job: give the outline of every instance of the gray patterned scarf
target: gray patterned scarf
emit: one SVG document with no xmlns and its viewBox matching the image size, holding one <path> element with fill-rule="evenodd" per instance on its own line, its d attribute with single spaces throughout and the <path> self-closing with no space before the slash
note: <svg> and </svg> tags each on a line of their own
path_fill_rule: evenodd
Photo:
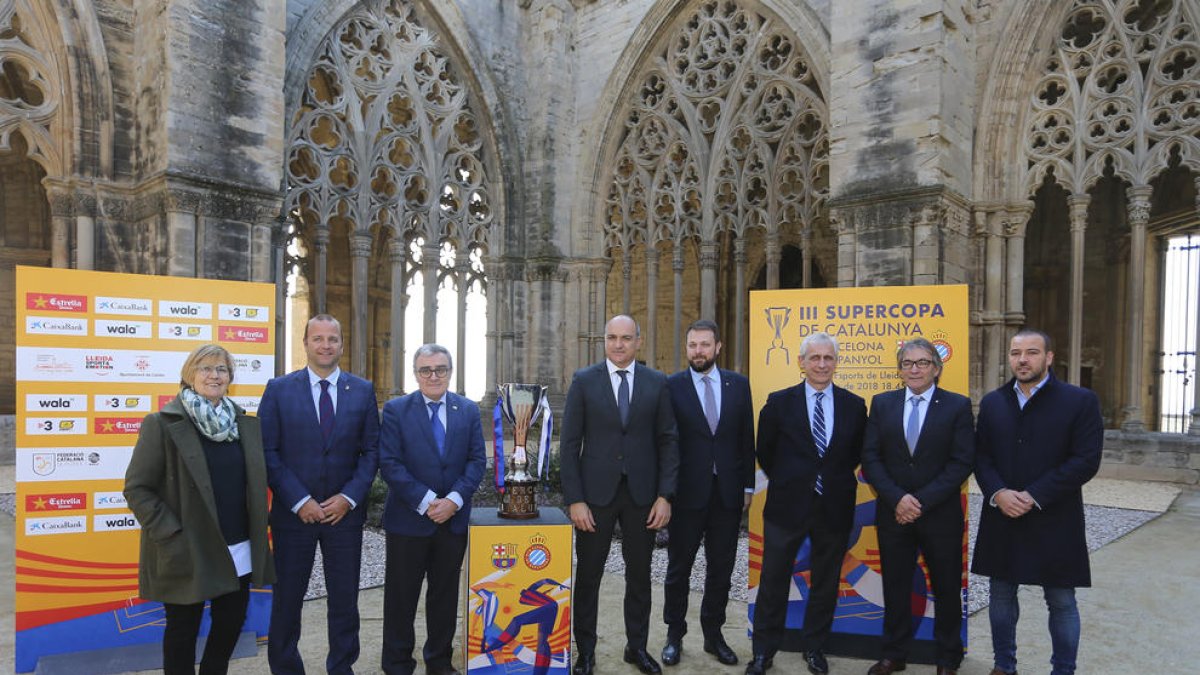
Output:
<svg viewBox="0 0 1200 675">
<path fill-rule="evenodd" d="M 186 412 L 201 434 L 214 442 L 239 441 L 239 433 L 236 421 L 236 409 L 229 397 L 223 397 L 220 404 L 215 406 L 207 399 L 199 395 L 189 387 L 181 389 L 179 397 Z"/>
</svg>

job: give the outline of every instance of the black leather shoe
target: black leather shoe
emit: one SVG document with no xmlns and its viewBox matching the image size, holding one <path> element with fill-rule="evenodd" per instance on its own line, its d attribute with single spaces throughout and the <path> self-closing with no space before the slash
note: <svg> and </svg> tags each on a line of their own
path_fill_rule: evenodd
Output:
<svg viewBox="0 0 1200 675">
<path fill-rule="evenodd" d="M 745 670 L 745 675 L 762 675 L 773 666 L 773 658 L 755 654 L 752 660 L 747 666 Z"/>
<path fill-rule="evenodd" d="M 626 647 L 624 653 L 624 662 L 635 665 L 639 671 L 646 675 L 660 675 L 662 671 L 660 666 L 649 654 L 646 649 L 642 648 L 637 649 Z"/>
<path fill-rule="evenodd" d="M 580 654 L 576 659 L 572 669 L 573 675 L 592 675 L 595 668 L 595 659 L 594 654 Z"/>
<path fill-rule="evenodd" d="M 735 665 L 739 662 L 736 654 L 728 645 L 723 638 L 718 638 L 713 640 L 705 640 L 703 647 L 704 651 L 715 656 L 719 662 L 725 665 Z"/>
<path fill-rule="evenodd" d="M 902 660 L 895 660 L 884 658 L 874 664 L 868 671 L 868 675 L 892 675 L 892 673 L 902 671 L 906 669 L 906 662 Z"/>
<path fill-rule="evenodd" d="M 662 660 L 664 665 L 669 666 L 677 665 L 680 661 L 682 651 L 682 647 L 680 641 L 668 641 L 664 647 L 661 654 Z"/>
<path fill-rule="evenodd" d="M 804 652 L 804 658 L 809 672 L 815 675 L 825 675 L 829 673 L 829 667 L 825 656 L 822 651 L 818 650 Z"/>
</svg>

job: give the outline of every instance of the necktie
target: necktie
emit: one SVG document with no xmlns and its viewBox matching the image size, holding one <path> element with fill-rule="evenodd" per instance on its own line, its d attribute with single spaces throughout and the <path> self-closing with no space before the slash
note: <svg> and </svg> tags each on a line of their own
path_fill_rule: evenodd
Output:
<svg viewBox="0 0 1200 675">
<path fill-rule="evenodd" d="M 330 382 L 322 378 L 319 383 L 321 387 L 318 410 L 319 414 L 319 422 L 324 440 L 328 440 L 332 433 L 334 425 L 334 415 L 335 413 L 332 398 L 329 392 Z"/>
<path fill-rule="evenodd" d="M 912 409 L 907 422 L 906 433 L 906 439 L 911 454 L 915 452 L 920 430 L 920 424 L 919 413 L 920 405 L 923 400 L 923 396 L 916 396 L 910 399 L 912 402 Z"/>
<path fill-rule="evenodd" d="M 827 449 L 827 435 L 825 413 L 823 403 L 825 392 L 816 392 L 814 402 L 814 413 L 812 429 L 813 437 L 819 458 L 823 459 Z M 819 494 L 823 494 L 823 480 L 820 472 L 818 471 L 815 487 L 815 491 Z"/>
<path fill-rule="evenodd" d="M 444 454 L 444 448 L 446 432 L 439 416 L 439 409 L 442 404 L 441 402 L 429 402 L 428 404 L 431 414 L 431 426 L 432 432 L 439 454 Z"/>
<path fill-rule="evenodd" d="M 620 376 L 621 380 L 618 390 L 617 402 L 621 420 L 623 427 L 627 422 L 629 413 L 630 401 L 630 392 L 629 383 L 627 378 L 628 372 L 625 370 L 616 370 L 617 374 Z"/>
<path fill-rule="evenodd" d="M 704 412 L 709 426 L 712 433 L 716 433 L 719 421 L 718 413 L 715 395 L 712 384 L 712 378 L 706 375 L 701 378 L 704 385 Z"/>
</svg>

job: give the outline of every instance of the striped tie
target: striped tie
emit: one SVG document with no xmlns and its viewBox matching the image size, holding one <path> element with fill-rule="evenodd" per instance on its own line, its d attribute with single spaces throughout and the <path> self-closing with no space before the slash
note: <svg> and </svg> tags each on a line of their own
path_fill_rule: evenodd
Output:
<svg viewBox="0 0 1200 675">
<path fill-rule="evenodd" d="M 819 458 L 823 459 L 827 449 L 827 435 L 823 402 L 825 392 L 818 392 L 815 394 L 814 411 L 814 419 L 812 427 L 813 438 Z M 815 491 L 819 494 L 823 495 L 823 480 L 820 471 L 818 471 L 815 486 Z"/>
</svg>

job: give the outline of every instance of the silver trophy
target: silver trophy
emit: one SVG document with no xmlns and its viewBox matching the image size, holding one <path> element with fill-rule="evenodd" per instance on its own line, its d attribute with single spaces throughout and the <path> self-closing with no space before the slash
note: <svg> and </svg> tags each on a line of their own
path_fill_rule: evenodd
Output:
<svg viewBox="0 0 1200 675">
<path fill-rule="evenodd" d="M 498 385 L 502 415 L 513 428 L 514 447 L 506 466 L 504 478 L 505 488 L 498 515 L 505 518 L 520 519 L 529 519 L 538 517 L 538 508 L 536 504 L 537 470 L 530 471 L 530 460 L 526 449 L 530 427 L 535 424 L 548 388 L 544 385 L 508 383 Z"/>
</svg>

